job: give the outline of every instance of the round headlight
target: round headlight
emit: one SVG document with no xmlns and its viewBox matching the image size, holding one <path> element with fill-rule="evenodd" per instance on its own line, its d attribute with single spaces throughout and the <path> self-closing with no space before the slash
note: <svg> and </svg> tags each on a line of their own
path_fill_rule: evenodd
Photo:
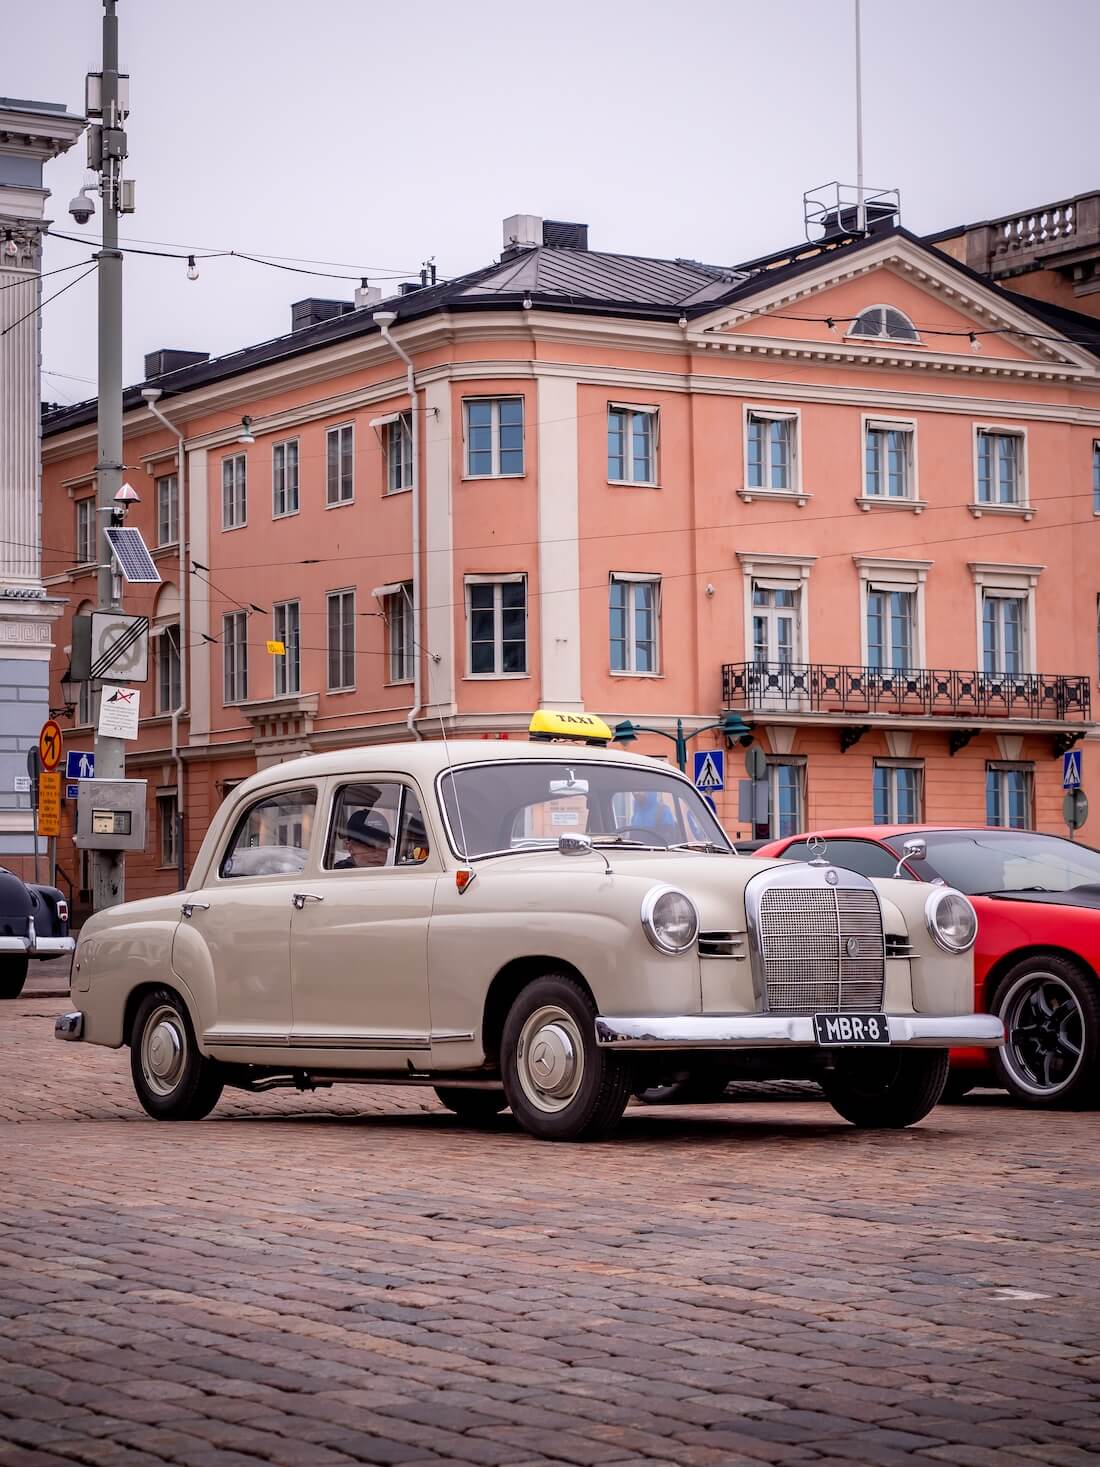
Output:
<svg viewBox="0 0 1100 1467">
<path fill-rule="evenodd" d="M 642 904 L 641 919 L 647 937 L 654 947 L 665 953 L 678 954 L 686 952 L 695 942 L 698 932 L 698 915 L 694 905 L 684 893 L 672 887 L 656 887 L 649 892 Z"/>
<path fill-rule="evenodd" d="M 953 954 L 965 953 L 973 946 L 977 933 L 977 916 L 970 902 L 959 892 L 950 888 L 939 887 L 933 890 L 925 903 L 925 913 L 928 930 L 940 947 Z"/>
</svg>

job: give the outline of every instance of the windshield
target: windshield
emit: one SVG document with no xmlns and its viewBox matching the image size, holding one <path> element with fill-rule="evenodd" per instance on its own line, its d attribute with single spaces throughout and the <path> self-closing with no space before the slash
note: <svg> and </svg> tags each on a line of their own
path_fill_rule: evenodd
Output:
<svg viewBox="0 0 1100 1467">
<path fill-rule="evenodd" d="M 538 761 L 525 759 L 449 770 L 440 779 L 441 796 L 456 849 L 469 858 L 495 853 L 553 846 L 562 834 L 588 834 L 596 842 L 615 842 L 660 848 L 686 843 L 713 844 L 724 851 L 732 851 L 730 842 L 700 795 L 684 780 L 660 768 L 573 760 Z"/>
<path fill-rule="evenodd" d="M 948 884 L 969 895 L 1011 891 L 1035 891 L 1066 892 L 1082 886 L 1100 886 L 1100 852 L 1060 838 L 1015 830 L 967 831 L 921 832 L 927 843 L 928 863 L 914 866 L 925 879 L 939 874 Z M 895 837 L 888 843 L 900 852 L 904 837 Z"/>
</svg>

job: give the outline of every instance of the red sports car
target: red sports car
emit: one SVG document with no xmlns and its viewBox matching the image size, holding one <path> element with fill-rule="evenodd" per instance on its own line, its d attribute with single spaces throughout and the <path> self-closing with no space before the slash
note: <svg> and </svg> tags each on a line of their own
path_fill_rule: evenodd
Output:
<svg viewBox="0 0 1100 1467">
<path fill-rule="evenodd" d="M 873 876 L 892 876 L 900 860 L 899 875 L 922 881 L 941 880 L 970 896 L 979 919 L 975 950 L 975 1008 L 997 1014 L 1005 1024 L 1006 1043 L 999 1051 L 955 1051 L 950 1089 L 957 1096 L 985 1080 L 1004 1085 L 1017 1099 L 1032 1105 L 1091 1106 L 1100 1100 L 1100 852 L 1062 838 L 1016 829 L 881 825 L 805 833 L 765 843 L 753 855 L 812 861 L 823 841 L 828 862 Z M 925 855 L 905 856 L 906 841 L 923 841 Z"/>
</svg>

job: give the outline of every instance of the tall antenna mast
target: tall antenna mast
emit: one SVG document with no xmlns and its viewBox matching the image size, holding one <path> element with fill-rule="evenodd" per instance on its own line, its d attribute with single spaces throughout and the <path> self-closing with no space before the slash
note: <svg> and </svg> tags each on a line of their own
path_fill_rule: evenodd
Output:
<svg viewBox="0 0 1100 1467">
<path fill-rule="evenodd" d="M 866 211 L 864 189 L 862 108 L 861 23 L 861 0 L 854 0 L 855 40 L 855 77 L 856 123 L 857 203 L 857 228 L 860 233 L 866 233 Z"/>
</svg>

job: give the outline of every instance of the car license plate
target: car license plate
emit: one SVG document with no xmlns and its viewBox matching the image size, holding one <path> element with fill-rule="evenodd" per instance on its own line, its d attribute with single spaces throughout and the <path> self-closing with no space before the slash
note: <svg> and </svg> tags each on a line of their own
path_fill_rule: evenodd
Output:
<svg viewBox="0 0 1100 1467">
<path fill-rule="evenodd" d="M 820 1046 L 867 1045 L 888 1045 L 890 1041 L 889 1024 L 885 1015 L 828 1013 L 814 1015 L 815 1038 Z"/>
</svg>

